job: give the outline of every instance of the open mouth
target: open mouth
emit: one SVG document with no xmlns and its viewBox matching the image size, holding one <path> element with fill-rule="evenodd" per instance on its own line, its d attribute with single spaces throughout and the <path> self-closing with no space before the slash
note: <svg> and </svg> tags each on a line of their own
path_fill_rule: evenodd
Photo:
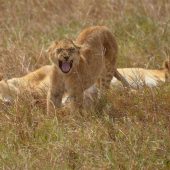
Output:
<svg viewBox="0 0 170 170">
<path fill-rule="evenodd" d="M 61 70 L 63 73 L 67 73 L 71 70 L 73 62 L 73 60 L 69 61 L 63 61 L 59 60 L 59 66 Z"/>
</svg>

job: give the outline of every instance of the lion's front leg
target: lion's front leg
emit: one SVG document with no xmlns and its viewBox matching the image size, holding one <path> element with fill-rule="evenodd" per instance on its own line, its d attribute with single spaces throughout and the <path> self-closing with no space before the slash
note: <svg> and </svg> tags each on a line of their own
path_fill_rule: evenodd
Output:
<svg viewBox="0 0 170 170">
<path fill-rule="evenodd" d="M 77 91 L 72 91 L 74 92 L 70 93 L 69 97 L 70 101 L 70 107 L 71 111 L 78 111 L 82 109 L 83 107 L 83 91 L 79 90 L 80 91 L 75 90 Z"/>
<path fill-rule="evenodd" d="M 47 114 L 49 114 L 54 113 L 55 109 L 61 107 L 63 94 L 64 93 L 64 89 L 63 88 L 59 89 L 50 88 L 47 95 Z"/>
<path fill-rule="evenodd" d="M 60 74 L 59 76 L 57 69 L 54 67 L 53 66 L 53 71 L 50 76 L 50 79 L 49 88 L 47 96 L 47 114 L 50 114 L 55 112 L 55 109 L 61 107 L 62 102 L 62 98 L 64 93 L 65 88 L 64 87 L 64 83 L 62 78 Z"/>
</svg>

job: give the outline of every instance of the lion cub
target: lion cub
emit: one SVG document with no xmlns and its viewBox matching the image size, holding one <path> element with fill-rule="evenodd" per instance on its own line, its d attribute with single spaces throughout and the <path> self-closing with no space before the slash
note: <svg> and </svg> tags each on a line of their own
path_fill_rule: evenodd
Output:
<svg viewBox="0 0 170 170">
<path fill-rule="evenodd" d="M 50 88 L 49 88 L 47 100 L 47 112 L 49 112 L 52 106 L 59 107 L 61 106 L 62 97 L 65 91 L 67 91 L 71 99 L 71 109 L 74 110 L 77 108 L 81 108 L 83 103 L 83 92 L 91 86 L 97 82 L 99 89 L 108 89 L 113 76 L 114 76 L 119 80 L 125 85 L 128 86 L 127 82 L 121 75 L 117 70 L 116 65 L 116 61 L 118 48 L 114 37 L 107 27 L 101 26 L 93 26 L 82 31 L 77 38 L 75 42 L 71 40 L 67 39 L 52 43 L 52 44 L 47 51 L 49 52 L 51 62 L 53 63 L 53 70 L 51 76 Z"/>
</svg>

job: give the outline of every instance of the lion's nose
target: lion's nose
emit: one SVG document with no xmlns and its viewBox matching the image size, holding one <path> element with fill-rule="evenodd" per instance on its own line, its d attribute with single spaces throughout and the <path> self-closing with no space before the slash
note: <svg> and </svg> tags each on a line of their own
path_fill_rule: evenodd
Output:
<svg viewBox="0 0 170 170">
<path fill-rule="evenodd" d="M 65 56 L 64 59 L 67 61 L 69 58 L 69 56 Z"/>
</svg>

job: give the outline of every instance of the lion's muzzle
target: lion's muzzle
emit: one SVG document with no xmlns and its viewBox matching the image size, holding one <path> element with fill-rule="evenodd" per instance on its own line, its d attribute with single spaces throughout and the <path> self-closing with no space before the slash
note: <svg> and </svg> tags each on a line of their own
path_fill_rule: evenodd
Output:
<svg viewBox="0 0 170 170">
<path fill-rule="evenodd" d="M 68 61 L 64 60 L 66 61 L 59 60 L 59 67 L 63 73 L 68 73 L 71 69 L 73 64 L 73 60 Z"/>
</svg>

